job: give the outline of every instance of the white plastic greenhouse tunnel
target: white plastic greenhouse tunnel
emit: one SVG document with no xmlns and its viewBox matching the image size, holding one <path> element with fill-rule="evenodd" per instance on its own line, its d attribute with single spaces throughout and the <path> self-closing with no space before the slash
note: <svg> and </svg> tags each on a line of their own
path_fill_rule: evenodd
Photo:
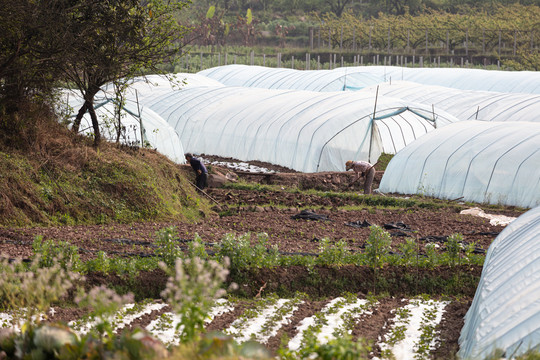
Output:
<svg viewBox="0 0 540 360">
<path fill-rule="evenodd" d="M 133 101 L 141 101 L 148 97 L 153 98 L 162 96 L 174 91 L 180 91 L 183 89 L 191 87 L 206 87 L 204 86 L 218 87 L 224 85 L 215 80 L 198 74 L 182 73 L 171 74 L 159 75 L 149 75 L 133 79 L 126 93 L 127 96 Z M 104 91 L 111 96 L 111 85 L 109 85 L 104 87 Z"/>
<path fill-rule="evenodd" d="M 490 91 L 468 90 L 462 90 L 440 86 L 420 84 L 406 81 L 392 81 L 360 90 L 375 92 L 384 95 L 433 106 L 438 109 L 444 110 L 462 120 L 510 121 L 525 121 L 540 122 L 540 94 L 504 93 Z"/>
<path fill-rule="evenodd" d="M 381 77 L 383 82 L 406 81 L 414 82 L 427 85 L 435 85 L 464 90 L 469 90 L 492 91 L 506 93 L 515 93 L 540 94 L 540 72 L 530 71 L 507 71 L 460 68 L 430 68 L 387 66 L 363 66 L 359 67 L 350 67 L 350 72 L 361 71 L 371 74 L 377 77 Z"/>
<path fill-rule="evenodd" d="M 507 71 L 461 68 L 456 67 L 452 68 L 409 67 L 389 66 L 365 66 L 341 67 L 331 70 L 297 70 L 285 68 L 271 68 L 258 66 L 238 65 L 225 65 L 200 71 L 199 74 L 218 81 L 228 86 L 237 86 L 267 88 L 294 89 L 316 91 L 330 91 L 357 90 L 385 82 L 406 81 L 427 85 L 434 85 L 463 90 L 491 91 L 505 93 L 540 94 L 540 72 L 528 71 Z"/>
<path fill-rule="evenodd" d="M 500 233 L 490 246 L 487 253 L 481 277 L 473 302 L 465 317 L 465 323 L 459 339 L 460 349 L 458 355 L 463 359 L 485 359 L 497 350 L 503 350 L 502 358 L 511 359 L 523 354 L 531 349 L 540 350 L 540 303 L 537 298 L 540 291 L 540 207 L 536 207 L 517 218 Z"/>
<path fill-rule="evenodd" d="M 184 153 L 184 149 L 177 133 L 163 118 L 149 108 L 141 105 L 134 101 L 129 100 L 122 106 L 121 128 L 120 143 L 132 146 L 148 146 L 155 149 L 176 163 L 185 163 Z M 102 137 L 109 141 L 116 141 L 118 124 L 115 118 L 116 104 L 101 91 L 95 101 L 94 105 L 99 124 Z M 82 105 L 83 101 L 79 93 L 72 91 L 65 92 L 69 107 L 73 112 L 69 118 L 74 119 L 78 110 Z M 79 128 L 79 133 L 89 135 L 93 133 L 93 129 L 89 113 L 84 115 Z"/>
<path fill-rule="evenodd" d="M 540 124 L 529 122 L 501 122 L 463 121 L 448 125 L 423 136 L 396 154 L 388 165 L 381 181 L 379 189 L 384 193 L 419 194 L 444 199 L 469 201 L 478 203 L 495 204 L 533 208 L 540 204 Z"/>
<path fill-rule="evenodd" d="M 458 120 L 443 112 L 434 112 L 431 107 L 379 96 L 376 103 L 376 95 L 353 92 L 319 92 L 288 90 L 278 90 L 223 86 L 219 87 L 189 87 L 180 91 L 172 91 L 166 96 L 148 98 L 142 103 L 156 112 L 175 128 L 186 150 L 198 154 L 211 154 L 243 160 L 259 160 L 287 167 L 302 172 L 343 171 L 345 161 L 353 159 L 375 162 L 382 152 L 394 153 L 429 131 Z"/>
<path fill-rule="evenodd" d="M 298 70 L 286 68 L 272 68 L 259 66 L 237 65 L 225 65 L 204 70 L 199 72 L 199 74 L 218 81 L 223 84 L 228 86 L 251 87 L 271 89 L 289 89 L 328 92 L 333 91 L 354 91 L 383 82 L 383 77 L 362 70 L 362 68 L 350 68 L 344 67 L 331 70 Z"/>
</svg>

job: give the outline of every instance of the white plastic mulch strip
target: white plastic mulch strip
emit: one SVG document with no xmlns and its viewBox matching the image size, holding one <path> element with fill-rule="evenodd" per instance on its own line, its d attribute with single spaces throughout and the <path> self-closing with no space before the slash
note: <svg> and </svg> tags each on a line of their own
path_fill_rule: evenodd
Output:
<svg viewBox="0 0 540 360">
<path fill-rule="evenodd" d="M 0 313 L 0 328 L 13 328 L 16 332 L 20 331 L 20 324 L 14 324 L 14 319 L 12 315 L 7 313 Z"/>
<path fill-rule="evenodd" d="M 114 320 L 114 324 L 116 325 L 115 330 L 116 331 L 123 329 L 126 326 L 130 324 L 135 320 L 140 317 L 144 315 L 152 313 L 154 311 L 158 311 L 167 306 L 167 304 L 161 303 L 149 303 L 144 306 L 140 311 L 136 312 L 130 312 L 129 310 L 134 308 L 136 304 L 129 304 L 125 306 L 123 311 L 121 312 L 122 316 L 116 316 Z"/>
<path fill-rule="evenodd" d="M 138 318 L 146 314 L 150 314 L 151 312 L 160 310 L 168 304 L 160 303 L 148 303 L 150 304 L 143 305 L 139 311 L 134 311 L 136 304 L 126 304 L 121 311 L 108 321 L 115 325 L 115 331 L 121 330 L 127 325 L 128 325 Z M 67 323 L 74 331 L 80 335 L 83 335 L 87 333 L 100 322 L 98 319 L 90 319 L 86 321 L 77 320 Z"/>
<path fill-rule="evenodd" d="M 476 216 L 489 219 L 490 220 L 490 224 L 494 226 L 499 225 L 505 226 L 509 224 L 517 218 L 503 215 L 487 214 L 481 209 L 476 207 L 468 209 L 460 211 L 460 214 L 464 214 Z"/>
<path fill-rule="evenodd" d="M 152 321 L 145 329 L 153 335 L 156 338 L 166 345 L 178 345 L 180 341 L 179 335 L 176 329 L 181 320 L 181 316 L 170 312 L 167 312 L 162 314 L 159 318 Z"/>
<path fill-rule="evenodd" d="M 26 309 L 22 308 L 17 311 L 18 316 L 14 316 L 13 313 L 0 313 L 0 328 L 12 328 L 18 333 L 21 329 L 21 328 L 26 320 L 26 316 L 25 315 Z M 39 314 L 39 321 L 43 321 L 45 318 L 45 314 Z M 31 321 L 36 322 L 38 317 L 37 315 L 33 315 Z"/>
<path fill-rule="evenodd" d="M 209 323 L 216 317 L 229 312 L 233 310 L 234 309 L 226 299 L 218 299 L 215 304 L 212 308 L 209 313 L 209 317 L 205 322 L 205 323 Z"/>
<path fill-rule="evenodd" d="M 395 321 L 386 338 L 390 338 L 399 339 L 394 344 L 380 343 L 380 347 L 383 353 L 390 352 L 395 360 L 399 360 L 420 359 L 429 358 L 429 351 L 434 350 L 437 337 L 435 331 L 435 327 L 440 323 L 445 308 L 449 302 L 445 301 L 424 300 L 412 299 L 410 303 L 402 308 L 394 310 L 400 315 L 395 317 Z"/>
<path fill-rule="evenodd" d="M 281 327 L 289 321 L 297 307 L 297 306 L 286 307 L 286 305 L 291 303 L 292 300 L 286 299 L 279 299 L 274 303 L 265 308 L 256 316 L 248 321 L 242 317 L 236 319 L 226 331 L 226 333 L 234 337 L 239 344 L 250 340 L 254 340 L 264 344 L 268 341 L 268 339 L 275 335 Z M 280 314 L 280 316 L 275 317 L 275 314 Z"/>
<path fill-rule="evenodd" d="M 182 327 L 177 328 L 181 321 L 182 316 L 171 312 L 164 313 L 158 318 L 152 321 L 146 328 L 146 330 L 163 343 L 167 345 L 178 345 L 180 341 L 179 333 L 182 329 Z M 217 299 L 215 307 L 214 305 L 209 313 L 209 318 L 204 322 L 208 324 L 216 317 L 233 310 L 226 299 Z"/>
<path fill-rule="evenodd" d="M 303 319 L 298 326 L 298 332 L 293 339 L 291 339 L 288 345 L 290 350 L 297 351 L 301 347 L 304 336 L 304 332 L 311 327 L 315 326 L 318 321 L 323 323 L 318 332 L 317 338 L 320 343 L 326 343 L 335 338 L 334 334 L 343 324 L 342 316 L 347 313 L 356 310 L 357 316 L 372 313 L 366 310 L 366 305 L 368 305 L 368 301 L 364 299 L 358 299 L 351 303 L 344 303 L 345 299 L 341 297 L 339 297 L 332 300 L 323 308 L 319 314 Z"/>
</svg>

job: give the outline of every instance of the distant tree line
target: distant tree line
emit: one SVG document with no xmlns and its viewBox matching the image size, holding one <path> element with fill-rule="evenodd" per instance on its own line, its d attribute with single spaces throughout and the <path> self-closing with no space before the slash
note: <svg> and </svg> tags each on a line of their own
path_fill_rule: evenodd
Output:
<svg viewBox="0 0 540 360">
<path fill-rule="evenodd" d="M 239 15 L 233 22 L 225 16 L 226 10 L 212 7 L 189 25 L 195 30 L 187 37 L 191 44 L 207 46 L 243 45 L 249 47 L 271 43 L 271 38 L 275 47 L 283 48 L 290 35 L 301 37 L 302 41 L 295 41 L 296 46 L 319 51 L 350 51 L 357 52 L 363 50 L 383 55 L 397 54 L 404 55 L 457 55 L 462 56 L 477 55 L 490 56 L 492 60 L 505 61 L 515 69 L 539 70 L 538 51 L 540 44 L 540 6 L 515 4 L 505 5 L 494 1 L 492 6 L 472 11 L 455 13 L 438 10 L 427 10 L 415 15 L 410 14 L 396 15 L 382 12 L 375 16 L 366 18 L 356 13 L 350 7 L 338 16 L 333 12 L 313 13 L 303 22 L 288 20 L 273 21 L 265 23 L 260 14 L 248 8 L 246 17 Z"/>
<path fill-rule="evenodd" d="M 464 48 L 468 44 L 473 44 L 477 47 L 481 47 L 483 52 L 495 51 L 500 54 L 501 47 L 505 44 L 516 52 L 522 48 L 532 50 L 540 46 L 540 6 L 525 6 L 516 4 L 509 6 L 498 5 L 492 8 L 490 13 L 483 11 L 479 11 L 472 14 L 455 14 L 439 11 L 431 11 L 416 15 L 399 15 L 380 14 L 378 18 L 364 19 L 356 16 L 349 10 L 340 17 L 328 12 L 319 18 L 320 29 L 332 47 L 346 47 L 351 49 L 359 45 L 365 48 L 392 49 L 396 48 L 412 50 L 423 50 L 433 43 L 441 43 L 449 53 L 459 47 Z"/>
<path fill-rule="evenodd" d="M 439 11 L 453 13 L 464 13 L 472 9 L 482 9 L 488 12 L 493 8 L 499 5 L 507 6 L 515 4 L 540 6 L 540 0 L 198 0 L 192 7 L 205 10 L 212 5 L 230 12 L 244 13 L 249 9 L 261 13 L 286 15 L 292 13 L 297 15 L 302 14 L 316 13 L 320 15 L 330 12 L 339 17 L 345 11 L 352 10 L 354 14 L 368 18 L 379 14 L 398 15 L 410 14 L 415 15 L 428 11 Z"/>
</svg>

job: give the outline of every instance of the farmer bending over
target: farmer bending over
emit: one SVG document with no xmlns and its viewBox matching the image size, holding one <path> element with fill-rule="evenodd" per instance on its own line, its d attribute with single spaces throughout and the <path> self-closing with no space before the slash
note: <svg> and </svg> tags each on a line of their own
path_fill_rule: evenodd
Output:
<svg viewBox="0 0 540 360">
<path fill-rule="evenodd" d="M 200 160 L 196 158 L 190 153 L 186 153 L 185 158 L 190 165 L 193 169 L 196 175 L 196 185 L 199 190 L 203 190 L 207 185 L 207 176 L 208 178 L 207 170 L 204 164 Z"/>
<path fill-rule="evenodd" d="M 371 194 L 371 188 L 375 173 L 375 169 L 373 165 L 368 162 L 364 161 L 346 161 L 346 171 L 351 169 L 355 172 L 355 176 L 353 180 L 349 186 L 352 186 L 354 182 L 358 181 L 361 177 L 365 176 L 364 189 L 364 194 Z"/>
</svg>

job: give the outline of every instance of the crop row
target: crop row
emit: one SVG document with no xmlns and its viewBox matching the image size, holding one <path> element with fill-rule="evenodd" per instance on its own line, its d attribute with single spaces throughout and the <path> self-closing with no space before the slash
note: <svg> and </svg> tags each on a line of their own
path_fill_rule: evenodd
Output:
<svg viewBox="0 0 540 360">
<path fill-rule="evenodd" d="M 417 298 L 401 300 L 401 306 L 391 310 L 388 316 L 388 322 L 393 324 L 385 327 L 385 334 L 376 345 L 381 351 L 381 358 L 409 359 L 414 357 L 420 359 L 429 358 L 430 352 L 435 348 L 438 334 L 437 328 L 448 302 Z M 328 300 L 321 310 L 303 318 L 296 320 L 296 334 L 287 340 L 285 335 L 280 352 L 292 356 L 310 351 L 314 343 L 323 345 L 340 338 L 351 336 L 352 330 L 360 322 L 369 322 L 371 314 L 378 309 L 379 302 L 374 298 L 364 299 L 349 295 Z M 291 299 L 267 298 L 251 302 L 229 325 L 220 330 L 240 344 L 251 341 L 266 345 L 269 339 L 277 334 L 280 329 L 291 322 L 295 313 L 301 306 L 305 306 L 307 300 L 301 296 Z M 116 333 L 120 333 L 124 329 L 143 316 L 147 317 L 144 330 L 167 346 L 177 346 L 181 343 L 182 315 L 172 312 L 166 303 L 158 302 L 144 302 L 136 304 L 127 304 L 115 314 L 107 319 Z M 91 315 L 69 321 L 69 325 L 80 337 L 97 330 L 103 320 Z M 237 305 L 234 301 L 218 299 L 211 308 L 205 321 L 206 325 L 210 324 L 214 319 L 233 312 Z M 0 314 L 2 328 L 13 326 L 13 317 L 6 313 Z M 363 339 L 355 339 L 361 343 Z M 366 350 L 372 349 L 367 345 Z"/>
</svg>

